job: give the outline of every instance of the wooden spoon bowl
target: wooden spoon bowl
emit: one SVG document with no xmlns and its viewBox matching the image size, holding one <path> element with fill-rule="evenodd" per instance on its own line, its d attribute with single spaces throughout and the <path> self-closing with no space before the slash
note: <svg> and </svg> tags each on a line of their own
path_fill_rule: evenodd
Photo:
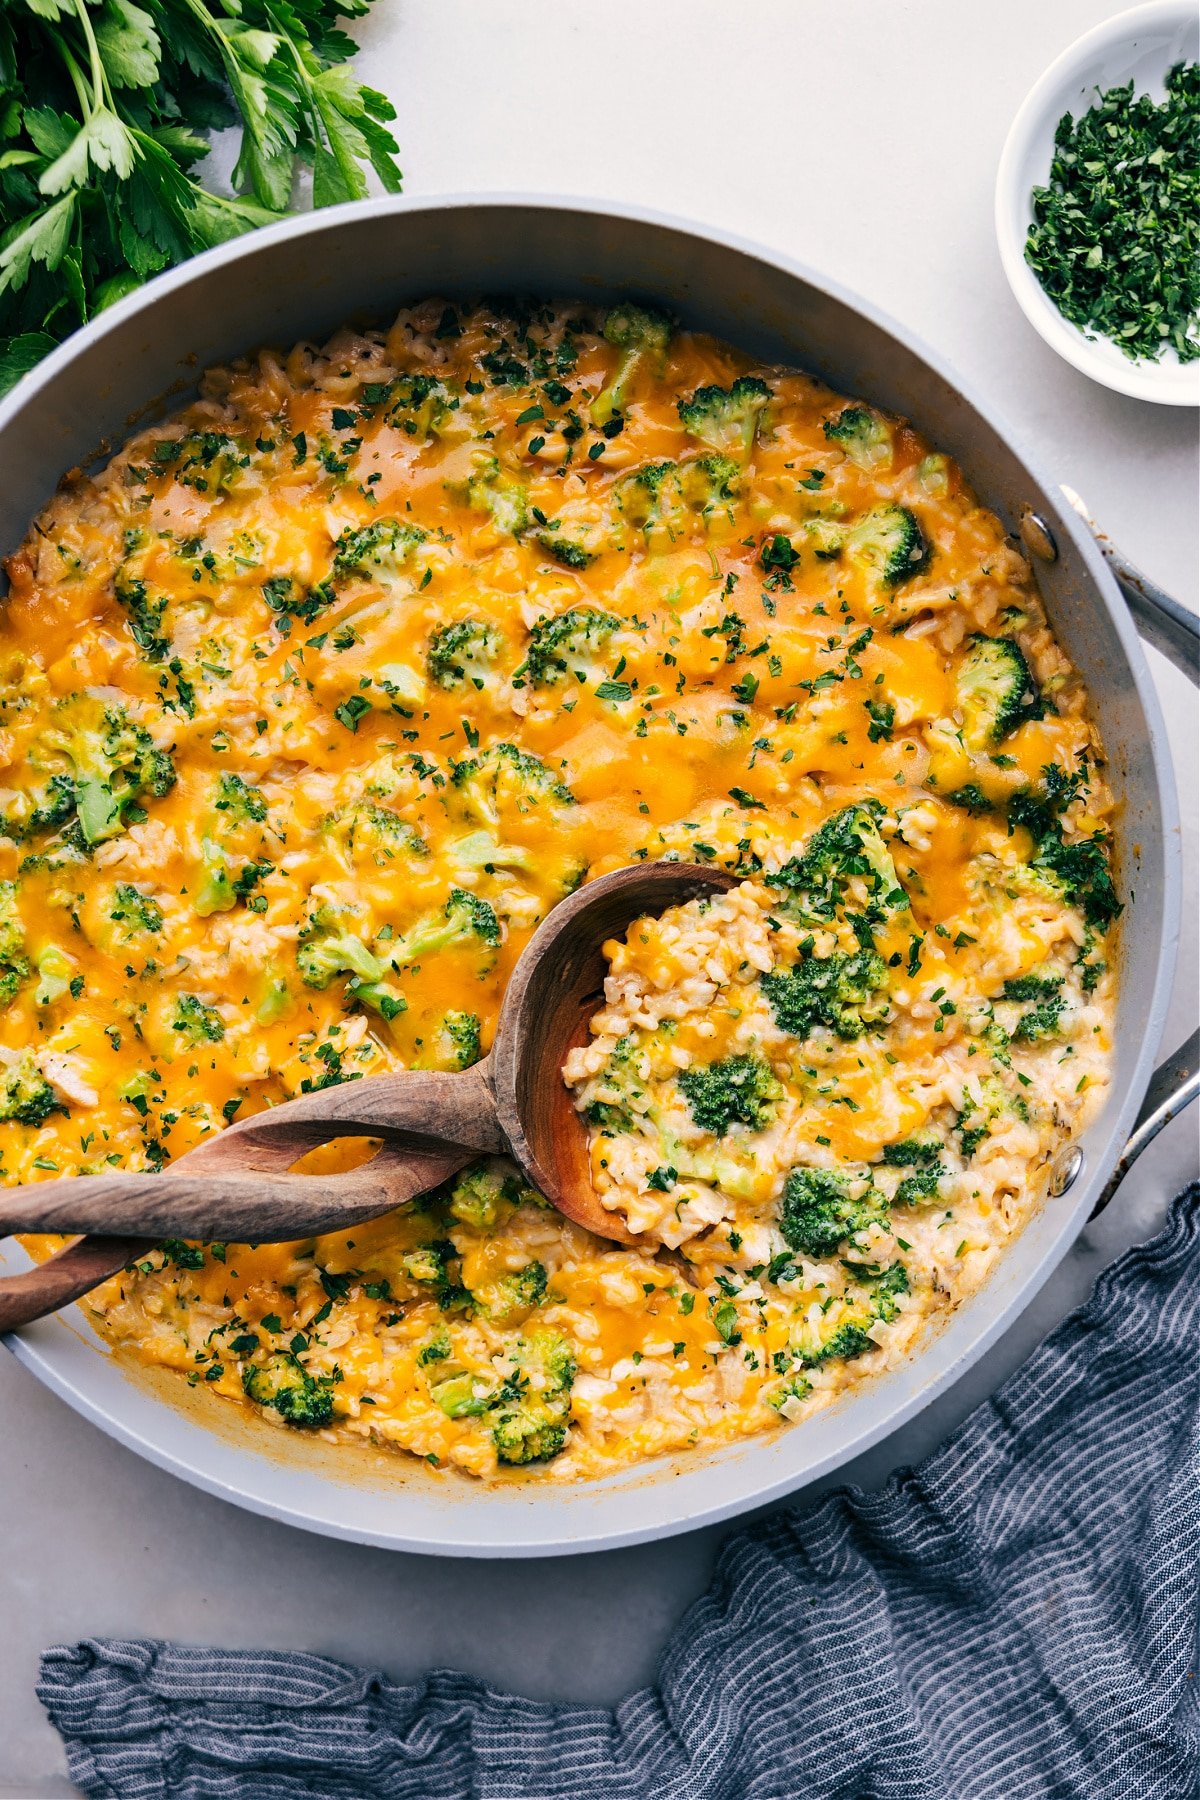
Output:
<svg viewBox="0 0 1200 1800">
<path fill-rule="evenodd" d="M 604 942 L 623 934 L 636 919 L 733 886 L 740 878 L 708 865 L 662 862 L 622 868 L 587 885 L 556 907 L 537 930 L 516 966 L 506 992 L 490 1062 L 497 1117 L 512 1154 L 529 1181 L 565 1215 L 595 1233 L 624 1243 L 639 1242 L 616 1213 L 603 1206 L 592 1184 L 586 1130 L 562 1078 L 562 1068 L 569 1050 L 588 1041 L 590 1020 L 604 1001 Z"/>
<path fill-rule="evenodd" d="M 348 1228 L 419 1197 L 480 1154 L 510 1152 L 528 1180 L 571 1220 L 619 1243 L 637 1242 L 618 1215 L 603 1206 L 592 1185 L 585 1129 L 561 1076 L 567 1051 L 587 1038 L 589 1020 L 603 1001 L 605 965 L 601 947 L 639 917 L 733 885 L 738 878 L 714 867 L 666 862 L 626 867 L 587 885 L 556 907 L 534 934 L 512 973 L 490 1056 L 461 1074 L 409 1071 L 361 1079 L 306 1095 L 233 1124 L 156 1175 L 117 1171 L 0 1191 L 0 1233 L 92 1233 L 32 1270 L 0 1281 L 0 1330 L 14 1329 L 77 1298 L 165 1237 L 245 1242 L 285 1241 Z M 319 1144 L 355 1135 L 382 1139 L 378 1154 L 354 1168 L 331 1176 L 297 1172 L 296 1165 Z"/>
</svg>

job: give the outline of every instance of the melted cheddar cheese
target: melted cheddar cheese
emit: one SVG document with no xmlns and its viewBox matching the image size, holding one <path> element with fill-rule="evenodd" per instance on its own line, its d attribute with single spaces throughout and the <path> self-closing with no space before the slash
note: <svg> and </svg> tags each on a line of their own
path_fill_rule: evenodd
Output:
<svg viewBox="0 0 1200 1800">
<path fill-rule="evenodd" d="M 231 1120 L 326 1084 L 402 1067 L 461 1067 L 487 1051 L 508 974 L 539 919 L 580 882 L 641 857 L 713 860 L 754 878 L 801 856 L 824 820 L 863 801 L 876 807 L 906 904 L 879 929 L 877 951 L 903 972 L 906 1037 L 814 1040 L 812 1090 L 825 1093 L 819 1146 L 833 1163 L 869 1164 L 963 1097 L 963 1073 L 939 1067 L 948 1044 L 969 1048 L 953 994 L 996 1002 L 988 1056 L 1020 1023 L 1004 1014 L 1004 983 L 1056 979 L 1073 1004 L 1003 1067 L 1037 1071 L 1039 1105 L 1000 1132 L 1004 1162 L 981 1188 L 968 1169 L 915 1219 L 907 1296 L 859 1355 L 826 1357 L 801 1395 L 777 1398 L 800 1319 L 859 1316 L 812 1264 L 780 1286 L 728 1229 L 692 1247 L 690 1264 L 600 1243 L 551 1212 L 502 1164 L 483 1165 L 428 1201 L 346 1235 L 275 1247 L 167 1244 L 92 1296 L 90 1313 L 112 1342 L 292 1425 L 381 1441 L 480 1476 L 522 1463 L 559 1480 L 776 1425 L 912 1348 L 925 1321 L 976 1284 L 1033 1202 L 1037 1171 L 1105 1078 L 1112 982 L 1103 950 L 1115 909 L 1104 850 L 1111 809 L 1081 686 L 1049 632 L 1025 563 L 949 462 L 900 421 L 630 308 L 463 312 L 438 301 L 403 313 L 388 332 L 343 335 L 208 373 L 197 399 L 164 425 L 141 431 L 95 475 L 72 474 L 8 564 L 11 588 L 0 626 L 0 1172 L 9 1183 L 117 1167 L 158 1170 Z"/>
</svg>

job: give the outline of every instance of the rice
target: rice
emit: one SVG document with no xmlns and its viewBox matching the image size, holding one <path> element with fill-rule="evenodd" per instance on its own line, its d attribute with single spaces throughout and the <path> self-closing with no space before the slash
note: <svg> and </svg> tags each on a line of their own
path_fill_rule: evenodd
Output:
<svg viewBox="0 0 1200 1800">
<path fill-rule="evenodd" d="M 1049 631 L 1025 561 L 955 468 L 897 418 L 635 312 L 608 320 L 574 304 L 469 310 L 431 299 L 381 329 L 266 352 L 204 375 L 199 399 L 61 487 L 14 558 L 0 633 L 0 1090 L 0 1171 L 10 1183 L 119 1167 L 159 1170 L 226 1124 L 302 1093 L 389 1070 L 460 1067 L 488 1048 L 509 974 L 539 920 L 582 881 L 644 858 L 699 860 L 738 878 L 722 898 L 645 921 L 611 947 L 604 1005 L 566 1072 L 589 1128 L 597 1192 L 642 1238 L 630 1249 L 599 1242 L 552 1212 L 504 1161 L 486 1160 L 416 1206 L 350 1232 L 287 1246 L 167 1243 L 90 1299 L 97 1327 L 124 1352 L 343 1446 L 367 1439 L 473 1477 L 572 1479 L 802 1421 L 841 1392 L 918 1350 L 923 1331 L 983 1280 L 1039 1200 L 1049 1163 L 1104 1092 L 1114 998 L 1106 847 L 1113 809 L 1084 690 Z M 714 1065 L 741 1058 L 762 1112 L 711 1130 Z M 799 878 L 827 826 L 853 817 L 865 846 L 815 888 Z M 313 1168 L 331 1172 L 355 1152 L 333 1148 Z"/>
</svg>

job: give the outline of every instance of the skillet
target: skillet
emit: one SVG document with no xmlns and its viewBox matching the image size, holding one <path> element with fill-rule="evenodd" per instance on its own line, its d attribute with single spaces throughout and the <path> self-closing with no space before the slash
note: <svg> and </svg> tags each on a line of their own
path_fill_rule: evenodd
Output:
<svg viewBox="0 0 1200 1800">
<path fill-rule="evenodd" d="M 1195 1089 L 1196 1040 L 1156 1076 L 1153 1068 L 1174 972 L 1180 909 L 1179 823 L 1165 728 L 1133 622 L 1094 536 L 1011 431 L 913 336 L 812 270 L 735 238 L 637 208 L 580 200 L 526 200 L 484 195 L 374 201 L 297 218 L 221 247 L 159 278 L 76 333 L 0 404 L 0 552 L 14 549 L 61 476 L 179 405 L 202 369 L 267 343 L 317 342 L 344 322 L 389 319 L 401 305 L 430 294 L 524 293 L 602 303 L 623 295 L 650 300 L 768 362 L 806 366 L 840 392 L 866 397 L 907 418 L 961 463 L 974 489 L 1028 547 L 1054 631 L 1087 683 L 1109 753 L 1108 779 L 1122 805 L 1117 879 L 1126 907 L 1113 1077 L 1104 1106 L 1061 1164 L 1049 1195 L 986 1283 L 906 1365 L 862 1386 L 799 1429 L 769 1434 L 713 1453 L 665 1459 L 592 1483 L 558 1486 L 550 1479 L 482 1484 L 436 1475 L 411 1459 L 333 1449 L 236 1413 L 213 1396 L 138 1374 L 110 1353 L 74 1308 L 4 1340 L 23 1363 L 86 1417 L 160 1466 L 252 1510 L 334 1536 L 428 1554 L 532 1556 L 613 1548 L 721 1520 L 806 1486 L 900 1427 L 983 1355 L 1043 1285 L 1136 1152 Z M 1155 641 L 1194 675 L 1196 624 L 1181 608 L 1166 621 L 1151 592 L 1133 586 L 1131 596 Z M 0 1274 L 28 1265 L 11 1240 L 0 1247 Z"/>
</svg>

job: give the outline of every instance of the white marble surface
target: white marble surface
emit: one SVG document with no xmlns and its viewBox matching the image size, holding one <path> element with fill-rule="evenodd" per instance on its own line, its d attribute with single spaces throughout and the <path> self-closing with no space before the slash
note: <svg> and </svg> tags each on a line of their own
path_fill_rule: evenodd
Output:
<svg viewBox="0 0 1200 1800">
<path fill-rule="evenodd" d="M 1010 117 L 1041 69 L 1079 33 L 1121 9 L 1102 0 L 1015 0 L 967 7 L 953 0 L 615 0 L 382 0 L 359 32 L 365 76 L 395 97 L 409 194 L 488 188 L 629 198 L 733 229 L 796 254 L 875 300 L 939 347 L 1038 444 L 1043 462 L 1078 489 L 1129 554 L 1186 603 L 1196 607 L 1196 415 L 1148 406 L 1104 392 L 1057 360 L 1024 321 L 1002 278 L 991 227 L 993 173 Z M 326 1542 L 238 1512 L 149 1467 L 78 1418 L 7 1356 L 0 1356 L 0 1798 L 71 1794 L 61 1749 L 32 1693 L 38 1654 L 47 1643 L 95 1634 L 148 1634 L 203 1642 L 297 1646 L 383 1667 L 400 1679 L 449 1663 L 530 1695 L 606 1704 L 651 1677 L 664 1639 L 706 1582 L 723 1527 L 640 1549 L 537 1565 L 448 1563 Z M 1168 1196 L 1198 1169 L 1196 1117 L 1167 1131 L 1026 1316 L 954 1392 L 840 1476 L 871 1485 L 934 1446 L 1087 1291 L 1098 1268 L 1158 1226 Z M 1188 928 L 1168 1038 L 1180 1042 L 1197 1017 L 1197 703 L 1188 683 L 1151 657 L 1171 728 L 1187 832 Z"/>
</svg>

